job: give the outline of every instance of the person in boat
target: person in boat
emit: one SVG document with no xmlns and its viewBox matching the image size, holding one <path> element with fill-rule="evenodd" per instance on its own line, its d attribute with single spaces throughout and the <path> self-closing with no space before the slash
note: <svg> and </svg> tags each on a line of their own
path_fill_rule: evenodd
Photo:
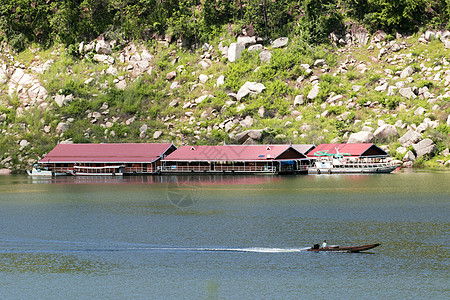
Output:
<svg viewBox="0 0 450 300">
<path fill-rule="evenodd" d="M 322 245 L 322 248 L 326 248 L 327 247 L 327 243 L 325 239 Z"/>
</svg>

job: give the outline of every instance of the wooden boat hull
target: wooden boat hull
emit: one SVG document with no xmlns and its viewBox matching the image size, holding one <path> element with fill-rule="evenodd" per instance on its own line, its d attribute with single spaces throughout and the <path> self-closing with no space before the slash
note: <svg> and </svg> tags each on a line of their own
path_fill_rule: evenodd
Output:
<svg viewBox="0 0 450 300">
<path fill-rule="evenodd" d="M 346 247 L 332 246 L 328 247 L 315 249 L 313 248 L 309 249 L 306 251 L 321 252 L 331 252 L 356 253 L 372 249 L 380 245 L 381 244 L 378 243 L 374 244 L 365 245 L 357 246 Z"/>
</svg>

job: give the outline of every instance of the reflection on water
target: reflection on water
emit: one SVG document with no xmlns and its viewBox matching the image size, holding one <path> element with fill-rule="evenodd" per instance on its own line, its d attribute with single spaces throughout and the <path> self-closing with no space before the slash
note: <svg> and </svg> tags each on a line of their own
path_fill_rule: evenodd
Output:
<svg viewBox="0 0 450 300">
<path fill-rule="evenodd" d="M 4 299 L 47 298 L 66 299 L 68 294 L 75 298 L 171 298 L 270 298 L 320 298 L 331 293 L 334 297 L 357 298 L 413 297 L 442 298 L 448 294 L 448 252 L 450 172 L 414 172 L 376 175 L 259 176 L 223 176 L 217 175 L 183 176 L 77 177 L 60 177 L 44 180 L 20 176 L 0 176 L 0 297 Z M 357 254 L 313 253 L 304 250 L 316 243 L 321 243 L 325 238 L 329 243 L 344 246 L 381 243 L 380 247 L 371 250 L 372 255 Z"/>
</svg>

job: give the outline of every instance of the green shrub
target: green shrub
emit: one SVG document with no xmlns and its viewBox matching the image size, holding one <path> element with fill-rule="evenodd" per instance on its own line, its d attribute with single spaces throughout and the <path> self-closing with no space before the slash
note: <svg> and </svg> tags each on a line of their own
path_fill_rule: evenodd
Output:
<svg viewBox="0 0 450 300">
<path fill-rule="evenodd" d="M 390 96 L 386 98 L 385 98 L 382 104 L 383 104 L 383 106 L 388 108 L 392 110 L 393 110 L 398 107 L 399 104 L 402 100 L 403 99 L 399 96 Z"/>
<path fill-rule="evenodd" d="M 60 112 L 64 115 L 68 117 L 80 117 L 84 115 L 86 111 L 91 109 L 91 103 L 85 99 L 78 99 L 80 100 L 75 100 L 64 106 L 59 109 Z"/>
</svg>

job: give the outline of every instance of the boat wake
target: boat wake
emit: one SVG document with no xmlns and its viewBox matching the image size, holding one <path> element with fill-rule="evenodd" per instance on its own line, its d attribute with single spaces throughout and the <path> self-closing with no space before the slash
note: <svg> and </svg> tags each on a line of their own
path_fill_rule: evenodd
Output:
<svg viewBox="0 0 450 300">
<path fill-rule="evenodd" d="M 189 252 L 230 252 L 253 253 L 286 253 L 301 252 L 310 249 L 310 247 L 298 248 L 267 248 L 261 247 L 239 248 L 225 248 L 227 247 L 219 248 L 213 248 L 215 247 L 207 248 L 208 247 L 202 248 L 193 248 L 171 247 L 152 247 L 148 248 L 139 248 L 142 250 L 165 251 L 171 251 L 175 252 L 179 251 L 184 252 L 182 251 Z"/>
<path fill-rule="evenodd" d="M 0 239 L 0 253 L 51 253 L 96 252 L 219 252 L 252 253 L 292 253 L 306 251 L 311 247 L 295 248 L 252 247 L 243 248 L 233 247 L 184 247 L 178 246 L 156 245 L 125 243 L 90 243 L 65 241 L 43 240 L 14 240 Z"/>
</svg>

